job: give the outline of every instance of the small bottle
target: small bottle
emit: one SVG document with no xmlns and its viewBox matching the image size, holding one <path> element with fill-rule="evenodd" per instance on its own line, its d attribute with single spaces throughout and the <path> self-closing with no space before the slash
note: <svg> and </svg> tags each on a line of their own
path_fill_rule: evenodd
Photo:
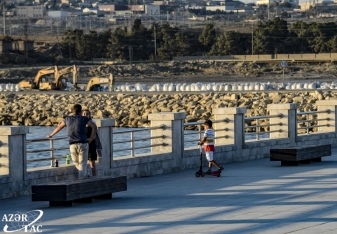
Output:
<svg viewBox="0 0 337 234">
<path fill-rule="evenodd" d="M 68 153 L 66 156 L 66 166 L 70 166 L 70 156 Z"/>
<path fill-rule="evenodd" d="M 56 167 L 60 166 L 58 164 L 58 157 L 56 155 L 55 162 L 55 167 Z"/>
</svg>

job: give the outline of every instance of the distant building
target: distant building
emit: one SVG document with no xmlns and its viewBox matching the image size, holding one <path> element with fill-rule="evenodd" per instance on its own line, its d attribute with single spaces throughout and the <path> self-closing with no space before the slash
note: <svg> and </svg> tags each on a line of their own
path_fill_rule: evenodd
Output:
<svg viewBox="0 0 337 234">
<path fill-rule="evenodd" d="M 287 2 L 291 4 L 293 8 L 294 7 L 298 7 L 299 5 L 299 0 L 256 0 L 256 4 L 257 6 L 262 5 L 268 5 L 270 2 L 270 4 L 277 3 L 285 3 Z"/>
<path fill-rule="evenodd" d="M 83 13 L 87 13 L 94 14 L 98 16 L 102 16 L 104 15 L 104 11 L 102 10 L 97 9 L 99 8 L 85 8 L 84 10 L 83 8 Z"/>
<path fill-rule="evenodd" d="M 55 18 L 57 18 L 68 17 L 69 13 L 65 11 L 48 11 L 48 17 Z"/>
<path fill-rule="evenodd" d="M 44 6 L 38 5 L 40 6 L 18 6 L 16 7 L 17 13 L 17 17 L 20 18 L 35 18 L 33 19 L 43 18 L 45 15 L 46 17 L 46 7 Z"/>
<path fill-rule="evenodd" d="M 67 5 L 68 5 L 72 4 L 76 2 L 76 0 L 61 0 L 61 3 Z"/>
<path fill-rule="evenodd" d="M 145 13 L 145 5 L 132 5 L 130 6 L 129 6 L 131 11 L 134 12 L 141 13 Z"/>
<path fill-rule="evenodd" d="M 301 11 L 303 12 L 309 10 L 311 7 L 315 9 L 319 12 L 320 11 L 325 10 L 330 11 L 328 10 L 336 11 L 337 9 L 337 4 L 332 2 L 333 1 L 326 1 L 322 3 L 317 3 L 311 2 L 303 3 L 299 4 L 300 8 Z"/>
<path fill-rule="evenodd" d="M 90 8 L 92 6 L 91 3 L 87 3 L 86 1 L 85 3 L 81 2 L 83 3 L 78 3 L 79 7 L 84 8 Z"/>
<path fill-rule="evenodd" d="M 98 9 L 103 11 L 105 12 L 109 12 L 120 11 L 128 10 L 128 6 L 124 5 L 120 5 L 111 4 L 107 5 L 100 5 L 99 4 Z"/>
<path fill-rule="evenodd" d="M 92 5 L 92 7 L 98 7 L 99 5 L 103 5 L 103 3 L 99 2 L 93 2 Z"/>
<path fill-rule="evenodd" d="M 240 9 L 244 9 L 243 8 L 245 4 L 243 2 L 231 0 L 216 0 L 209 2 L 209 4 L 210 5 L 206 6 L 206 11 L 232 11 Z"/>
<path fill-rule="evenodd" d="M 159 15 L 160 13 L 160 6 L 158 5 L 145 5 L 145 14 L 150 15 Z"/>
</svg>

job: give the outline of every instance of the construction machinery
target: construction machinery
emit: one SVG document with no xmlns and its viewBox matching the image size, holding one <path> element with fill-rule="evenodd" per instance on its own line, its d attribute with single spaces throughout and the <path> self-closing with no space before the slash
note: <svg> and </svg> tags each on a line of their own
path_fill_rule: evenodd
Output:
<svg viewBox="0 0 337 234">
<path fill-rule="evenodd" d="M 77 70 L 76 65 L 73 65 L 59 70 L 57 66 L 55 66 L 54 80 L 52 81 L 50 81 L 40 82 L 39 89 L 42 90 L 61 90 L 67 88 L 67 84 L 68 80 L 65 78 L 63 76 L 70 73 L 73 73 L 73 84 L 76 85 L 78 78 L 78 74 Z"/>
<path fill-rule="evenodd" d="M 39 89 L 40 82 L 45 80 L 44 76 L 49 75 L 55 74 L 55 68 L 51 67 L 47 67 L 49 68 L 42 69 L 38 71 L 34 79 L 35 80 L 24 80 L 19 83 L 19 87 L 22 89 Z"/>
<path fill-rule="evenodd" d="M 114 78 L 112 74 L 111 75 L 110 73 L 109 78 L 106 78 L 94 77 L 90 79 L 86 87 L 86 90 L 84 91 L 103 91 L 103 87 L 100 85 L 107 84 L 108 84 L 111 92 L 112 91 L 114 90 Z"/>
<path fill-rule="evenodd" d="M 49 67 L 44 69 L 39 70 L 34 79 L 35 80 L 27 80 L 21 81 L 18 86 L 22 89 L 29 89 L 50 90 L 61 90 L 66 88 L 67 86 L 67 79 L 63 77 L 65 75 L 71 73 L 73 73 L 73 81 L 75 85 L 75 81 L 77 82 L 78 78 L 78 74 L 77 70 L 76 65 L 68 67 L 67 67 L 60 70 L 56 65 L 53 69 L 53 67 Z M 47 74 L 48 75 L 53 75 L 53 79 L 46 79 Z"/>
</svg>

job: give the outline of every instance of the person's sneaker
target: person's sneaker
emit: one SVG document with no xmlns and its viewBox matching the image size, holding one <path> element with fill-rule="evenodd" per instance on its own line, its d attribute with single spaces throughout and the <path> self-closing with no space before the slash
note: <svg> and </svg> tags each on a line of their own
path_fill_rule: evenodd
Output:
<svg viewBox="0 0 337 234">
<path fill-rule="evenodd" d="M 224 168 L 221 164 L 220 167 L 218 170 L 220 173 L 224 170 Z"/>
<path fill-rule="evenodd" d="M 204 174 L 209 175 L 213 174 L 212 173 L 211 169 L 209 168 L 208 170 L 204 172 Z"/>
</svg>

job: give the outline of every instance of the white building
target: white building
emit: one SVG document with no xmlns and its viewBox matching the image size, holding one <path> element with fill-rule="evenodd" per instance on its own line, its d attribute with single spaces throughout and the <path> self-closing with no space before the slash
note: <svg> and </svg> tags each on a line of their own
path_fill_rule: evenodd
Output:
<svg viewBox="0 0 337 234">
<path fill-rule="evenodd" d="M 84 8 L 83 11 L 83 13 L 89 13 L 94 14 L 98 16 L 103 16 L 105 12 L 102 10 L 97 9 L 99 8 Z"/>
<path fill-rule="evenodd" d="M 48 17 L 55 18 L 69 17 L 68 16 L 68 12 L 64 11 L 48 11 Z"/>
<path fill-rule="evenodd" d="M 158 5 L 145 5 L 145 14 L 150 15 L 159 15 L 160 13 L 160 6 Z"/>
</svg>

